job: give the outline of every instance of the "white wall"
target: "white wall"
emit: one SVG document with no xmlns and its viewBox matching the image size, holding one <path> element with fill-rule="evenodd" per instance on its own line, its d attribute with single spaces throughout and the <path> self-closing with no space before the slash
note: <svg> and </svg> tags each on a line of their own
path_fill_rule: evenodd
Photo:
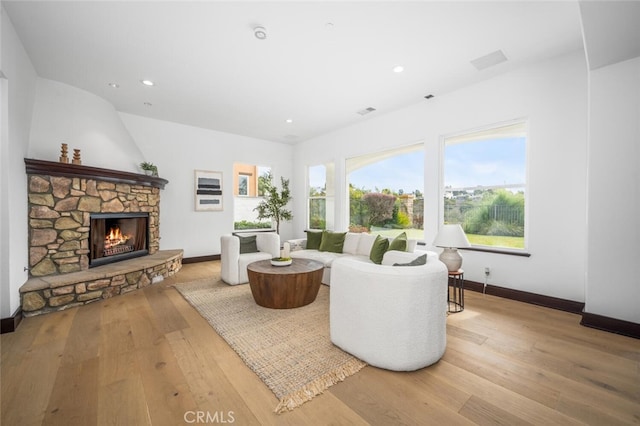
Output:
<svg viewBox="0 0 640 426">
<path fill-rule="evenodd" d="M 589 77 L 590 93 L 588 225 L 588 248 L 586 302 L 585 312 L 640 323 L 640 278 L 640 263 L 638 259 L 640 240 L 639 212 L 640 208 L 640 77 L 640 57 L 592 71 Z"/>
<path fill-rule="evenodd" d="M 528 246 L 529 258 L 474 252 L 464 252 L 465 278 L 475 281 L 484 281 L 484 266 L 491 266 L 490 284 L 577 301 L 584 301 L 586 238 L 587 71 L 583 52 L 577 53 L 521 69 L 459 90 L 386 115 L 365 119 L 362 123 L 319 137 L 296 146 L 294 152 L 295 211 L 294 230 L 298 238 L 305 227 L 305 175 L 307 166 L 330 161 L 336 161 L 336 229 L 347 229 L 347 196 L 344 169 L 345 158 L 423 141 L 425 145 L 425 241 L 432 242 L 441 219 L 441 136 L 522 117 L 529 119 L 528 160 Z"/>
<path fill-rule="evenodd" d="M 254 210 L 263 199 L 262 197 L 246 197 L 239 197 L 235 198 L 234 203 L 234 216 L 235 220 L 240 221 L 245 220 L 251 222 L 257 222 L 257 211 Z M 268 222 L 265 218 L 260 222 Z"/>
<path fill-rule="evenodd" d="M 288 145 L 215 131 L 121 113 L 122 120 L 148 160 L 158 165 L 160 176 L 170 181 L 161 194 L 161 212 L 160 217 L 161 249 L 183 248 L 185 257 L 205 256 L 220 253 L 220 235 L 233 232 L 233 164 L 237 162 L 247 164 L 257 164 L 271 167 L 275 182 L 280 182 L 280 176 L 291 178 L 292 147 Z M 194 172 L 196 170 L 222 171 L 223 175 L 223 212 L 203 212 L 194 210 Z M 292 238 L 291 223 L 283 223 L 280 234 L 283 240 Z"/>
<path fill-rule="evenodd" d="M 233 231 L 232 169 L 234 161 L 272 166 L 275 178 L 291 176 L 292 148 L 287 145 L 117 113 L 112 104 L 97 96 L 72 86 L 38 77 L 8 18 L 2 8 L 2 73 L 6 77 L 1 86 L 2 106 L 9 106 L 8 110 L 1 111 L 9 125 L 0 130 L 2 136 L 0 182 L 0 257 L 2 264 L 0 271 L 0 316 L 9 317 L 19 306 L 19 288 L 29 277 L 23 268 L 28 265 L 27 214 L 27 194 L 24 158 L 30 158 L 57 161 L 60 155 L 60 143 L 68 142 L 70 159 L 74 148 L 81 149 L 82 165 L 137 172 L 140 161 L 151 161 L 159 166 L 161 176 L 171 181 L 162 194 L 161 219 L 161 249 L 184 248 L 186 257 L 216 254 L 220 252 L 219 236 Z M 224 212 L 194 212 L 194 169 L 218 170 L 224 173 Z M 281 228 L 282 238 L 291 238 L 291 224 L 284 223 Z M 133 139 L 127 126 L 136 133 Z"/>
<path fill-rule="evenodd" d="M 27 150 L 31 117 L 35 93 L 36 73 L 4 9 L 1 7 L 1 44 L 2 48 L 0 70 L 6 78 L 2 83 L 2 128 L 0 132 L 0 261 L 0 316 L 4 318 L 11 316 L 19 307 L 19 288 L 29 276 L 24 269 L 28 264 L 26 174 L 24 160 Z"/>
<path fill-rule="evenodd" d="M 123 125 L 120 117 L 111 103 L 96 95 L 66 84 L 46 79 L 39 78 L 37 88 L 30 139 L 29 154 L 31 158 L 52 161 L 59 161 L 61 143 L 68 143 L 68 156 L 71 161 L 74 149 L 80 149 L 82 164 L 88 166 L 99 167 L 140 173 L 138 166 L 145 158 Z"/>
</svg>

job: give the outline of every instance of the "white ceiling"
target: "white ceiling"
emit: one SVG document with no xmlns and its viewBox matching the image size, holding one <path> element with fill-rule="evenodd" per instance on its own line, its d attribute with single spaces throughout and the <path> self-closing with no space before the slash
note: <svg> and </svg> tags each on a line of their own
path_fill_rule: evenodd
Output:
<svg viewBox="0 0 640 426">
<path fill-rule="evenodd" d="M 314 2 L 292 1 L 287 2 L 83 1 L 6 1 L 2 2 L 39 76 L 83 89 L 109 100 L 118 111 L 279 142 L 295 143 L 377 115 L 420 102 L 429 102 L 424 96 L 442 94 L 529 63 L 583 49 L 578 3 L 572 2 L 481 2 Z M 478 72 L 470 61 L 501 49 L 508 61 Z M 253 36 L 253 26 L 265 26 L 269 38 L 261 41 Z M 356 112 L 371 106 L 378 110 L 363 117 Z M 142 86 L 141 79 L 150 79 L 157 84 L 153 87 Z M 401 64 L 406 70 L 398 75 L 391 69 Z M 111 81 L 120 84 L 118 90 L 107 86 Z"/>
<path fill-rule="evenodd" d="M 584 36 L 589 66 L 592 70 L 615 63 L 640 56 L 640 1 L 580 1 L 580 7 Z"/>
</svg>

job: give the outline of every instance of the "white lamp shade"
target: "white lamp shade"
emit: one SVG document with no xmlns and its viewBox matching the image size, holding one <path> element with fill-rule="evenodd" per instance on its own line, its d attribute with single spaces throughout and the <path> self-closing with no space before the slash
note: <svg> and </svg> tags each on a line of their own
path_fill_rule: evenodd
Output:
<svg viewBox="0 0 640 426">
<path fill-rule="evenodd" d="M 445 224 L 440 228 L 436 237 L 433 243 L 433 246 L 451 248 L 458 248 L 471 247 L 471 246 L 460 224 Z"/>
</svg>

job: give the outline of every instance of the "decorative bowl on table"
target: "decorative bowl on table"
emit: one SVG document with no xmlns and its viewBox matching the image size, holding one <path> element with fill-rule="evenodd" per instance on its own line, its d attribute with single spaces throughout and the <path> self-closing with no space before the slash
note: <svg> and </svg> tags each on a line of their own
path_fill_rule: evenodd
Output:
<svg viewBox="0 0 640 426">
<path fill-rule="evenodd" d="M 288 257 L 289 258 L 278 257 L 276 258 L 272 258 L 270 263 L 274 266 L 288 266 L 292 264 L 292 258 Z"/>
</svg>

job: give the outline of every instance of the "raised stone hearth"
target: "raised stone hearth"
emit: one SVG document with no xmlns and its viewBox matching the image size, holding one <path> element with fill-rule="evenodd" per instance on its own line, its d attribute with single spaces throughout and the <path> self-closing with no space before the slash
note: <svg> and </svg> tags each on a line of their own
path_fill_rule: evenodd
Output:
<svg viewBox="0 0 640 426">
<path fill-rule="evenodd" d="M 167 250 L 157 252 L 151 255 L 96 267 L 85 271 L 65 274 L 30 278 L 20 289 L 23 315 L 30 316 L 62 310 L 72 307 L 94 302 L 142 288 L 175 274 L 181 269 L 183 250 Z"/>
</svg>

